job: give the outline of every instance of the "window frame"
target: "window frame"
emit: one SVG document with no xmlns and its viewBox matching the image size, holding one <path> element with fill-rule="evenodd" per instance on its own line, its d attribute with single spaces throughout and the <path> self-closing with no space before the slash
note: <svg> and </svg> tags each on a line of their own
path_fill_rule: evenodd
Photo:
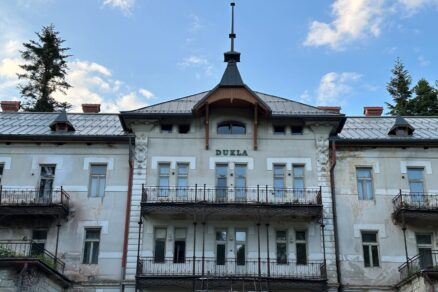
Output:
<svg viewBox="0 0 438 292">
<path fill-rule="evenodd" d="M 358 198 L 359 200 L 366 201 L 374 200 L 375 198 L 374 182 L 373 171 L 373 167 L 371 166 L 356 166 L 356 183 Z M 358 176 L 359 170 L 365 170 L 369 171 L 369 177 L 360 177 Z M 363 191 L 367 189 L 366 187 L 366 183 L 370 183 L 371 187 L 371 194 L 367 194 Z M 362 197 L 360 193 L 360 192 L 360 188 L 362 191 Z"/>
<path fill-rule="evenodd" d="M 84 237 L 83 246 L 82 259 L 81 263 L 85 265 L 97 265 L 99 262 L 99 258 L 101 238 L 101 227 L 84 227 Z M 99 238 L 97 239 L 87 239 L 87 231 L 98 231 L 99 233 Z M 94 252 L 94 246 L 96 242 L 98 243 L 97 250 L 96 262 L 95 263 L 93 262 Z M 90 246 L 88 254 L 88 259 L 86 259 L 85 254 L 86 249 L 87 247 L 87 243 L 90 243 Z"/>
<path fill-rule="evenodd" d="M 425 185 L 425 175 L 424 177 L 425 172 L 425 168 L 420 166 L 410 166 L 406 168 L 406 173 L 408 180 L 409 193 L 419 193 L 417 192 L 412 192 L 411 187 L 411 183 L 421 183 L 423 191 L 422 193 L 423 193 L 424 193 L 426 188 Z M 411 179 L 409 176 L 409 171 L 412 170 L 420 170 L 421 172 L 421 179 Z"/>
<path fill-rule="evenodd" d="M 169 162 L 159 162 L 157 168 L 158 173 L 157 174 L 158 180 L 157 185 L 158 193 L 158 197 L 168 197 L 169 195 L 170 182 L 171 172 L 171 163 Z M 167 178 L 167 186 L 161 185 L 161 179 L 163 178 Z M 162 171 L 162 167 L 168 167 L 168 172 L 166 176 L 166 174 L 162 174 L 161 169 Z"/>
<path fill-rule="evenodd" d="M 187 197 L 189 185 L 189 174 L 190 164 L 185 162 L 178 162 L 176 165 L 176 184 L 177 194 L 176 192 L 177 197 Z M 183 168 L 181 167 L 186 167 L 187 171 L 186 173 L 183 173 L 179 171 Z M 180 179 L 184 179 L 185 181 L 185 186 L 180 185 Z"/>
<path fill-rule="evenodd" d="M 286 229 L 278 229 L 280 230 L 275 230 L 276 256 L 276 264 L 280 265 L 284 265 L 288 264 L 288 230 Z M 278 246 L 280 244 L 284 244 L 285 246 L 285 256 L 284 260 L 280 260 Z M 285 234 L 285 239 L 283 240 L 279 240 L 278 237 L 278 232 L 284 232 Z"/>
<path fill-rule="evenodd" d="M 227 261 L 227 248 L 228 230 L 225 228 L 216 228 L 215 231 L 215 257 L 216 265 L 225 266 L 225 265 Z M 221 261 L 220 263 L 218 260 L 218 246 L 220 245 L 224 245 L 224 255 L 223 262 Z M 217 233 L 219 232 L 225 232 L 225 239 L 223 240 L 218 240 Z"/>
<path fill-rule="evenodd" d="M 153 259 L 155 264 L 164 264 L 166 261 L 166 244 L 168 233 L 167 227 L 163 226 L 156 226 L 154 227 L 153 244 Z M 156 256 L 157 249 L 156 242 L 157 244 L 157 239 L 159 239 L 163 241 L 163 261 L 157 261 L 157 254 Z M 157 230 L 158 230 L 161 229 L 165 231 L 165 235 L 164 238 L 157 238 Z"/>
<path fill-rule="evenodd" d="M 89 168 L 89 180 L 88 193 L 88 197 L 95 198 L 101 198 L 105 196 L 105 192 L 106 186 L 107 177 L 108 165 L 105 163 L 90 163 Z M 93 174 L 93 167 L 97 167 L 95 166 L 105 166 L 105 174 Z M 93 187 L 92 189 L 93 178 L 97 178 L 96 194 L 92 194 Z M 104 181 L 104 182 L 102 194 L 100 195 L 99 190 L 100 192 L 100 183 L 103 177 Z"/>
<path fill-rule="evenodd" d="M 187 254 L 187 228 L 185 227 L 174 227 L 173 254 L 173 263 L 176 264 L 181 264 L 186 262 Z M 176 252 L 176 247 L 177 241 L 180 242 L 184 241 L 184 257 L 182 258 L 178 257 L 175 252 Z M 177 229 L 184 230 L 184 238 L 182 237 L 177 237 Z"/>
<path fill-rule="evenodd" d="M 380 268 L 381 266 L 380 252 L 378 235 L 378 231 L 368 230 L 362 230 L 361 233 L 362 248 L 364 265 L 365 268 Z M 364 235 L 371 235 L 369 234 L 375 235 L 375 242 L 365 241 L 364 240 Z M 374 263 L 374 259 L 373 248 L 371 247 L 376 247 L 377 257 L 377 263 L 378 264 Z M 367 264 L 365 254 L 365 247 L 367 247 L 368 251 L 368 256 L 369 262 L 367 266 Z"/>
<path fill-rule="evenodd" d="M 54 189 L 54 184 L 56 172 L 56 169 L 57 165 L 53 163 L 48 163 L 46 164 L 44 163 L 39 165 L 40 167 L 40 174 L 38 190 L 38 198 L 41 199 L 46 200 L 46 199 L 50 200 Z M 52 168 L 53 166 L 53 171 L 52 175 L 47 176 L 43 176 L 43 168 L 45 167 Z M 47 190 L 42 188 L 43 184 L 41 183 L 44 181 L 51 181 L 50 190 L 49 188 L 49 193 L 47 193 Z"/>
<path fill-rule="evenodd" d="M 295 230 L 295 239 L 296 257 L 296 264 L 299 265 L 308 265 L 309 260 L 308 257 L 309 256 L 308 249 L 308 234 L 307 230 L 306 230 L 298 229 L 300 230 Z M 299 262 L 298 251 L 298 244 L 304 244 L 305 248 L 305 263 L 303 263 Z M 297 233 L 300 232 L 304 232 L 305 237 L 304 241 L 303 239 L 297 239 Z"/>
<path fill-rule="evenodd" d="M 229 121 L 224 121 L 217 124 L 216 130 L 216 134 L 221 135 L 246 135 L 247 133 L 246 124 L 242 122 L 238 121 L 231 120 Z M 243 128 L 243 133 L 233 133 L 233 127 L 235 126 Z M 219 128 L 227 126 L 229 131 L 225 133 L 221 133 L 219 129 Z"/>
<path fill-rule="evenodd" d="M 273 173 L 273 184 L 274 196 L 277 198 L 281 198 L 285 196 L 286 182 L 286 176 L 287 168 L 286 164 L 276 164 L 278 163 L 274 164 L 272 169 Z M 276 187 L 276 179 L 282 179 L 282 181 L 283 187 L 281 188 Z M 281 176 L 276 174 L 276 173 L 275 169 L 279 167 L 281 167 L 283 171 Z"/>
</svg>

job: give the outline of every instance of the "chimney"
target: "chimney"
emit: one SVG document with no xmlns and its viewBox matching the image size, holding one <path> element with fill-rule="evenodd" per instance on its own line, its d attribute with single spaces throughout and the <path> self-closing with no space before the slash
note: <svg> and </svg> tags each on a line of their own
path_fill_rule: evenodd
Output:
<svg viewBox="0 0 438 292">
<path fill-rule="evenodd" d="M 319 109 L 327 111 L 331 111 L 331 112 L 339 114 L 341 110 L 341 107 L 337 106 L 318 106 Z"/>
<path fill-rule="evenodd" d="M 19 101 L 1 101 L 0 104 L 3 112 L 17 112 L 19 111 L 21 102 Z"/>
<path fill-rule="evenodd" d="M 383 111 L 383 107 L 373 106 L 366 106 L 368 107 L 364 107 L 364 115 L 368 117 L 376 117 L 381 116 Z"/>
<path fill-rule="evenodd" d="M 100 104 L 82 104 L 82 107 L 83 113 L 99 113 L 100 111 Z"/>
</svg>

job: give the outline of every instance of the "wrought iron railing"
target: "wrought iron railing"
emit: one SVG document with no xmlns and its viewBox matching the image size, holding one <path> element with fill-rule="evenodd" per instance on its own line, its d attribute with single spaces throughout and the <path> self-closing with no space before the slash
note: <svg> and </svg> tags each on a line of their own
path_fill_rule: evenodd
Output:
<svg viewBox="0 0 438 292">
<path fill-rule="evenodd" d="M 294 262 L 279 263 L 275 260 L 270 260 L 262 259 L 260 262 L 256 259 L 241 261 L 234 259 L 229 259 L 222 261 L 218 264 L 217 260 L 213 258 L 198 258 L 194 260 L 191 258 L 187 258 L 182 261 L 175 261 L 174 258 L 168 258 L 157 260 L 152 257 L 144 257 L 139 259 L 137 266 L 137 275 L 150 277 L 159 276 L 193 276 L 230 277 L 267 277 L 276 278 L 322 280 L 326 279 L 326 272 L 325 265 L 321 262 L 309 261 L 305 264 L 301 265 Z"/>
<path fill-rule="evenodd" d="M 275 188 L 271 186 L 259 186 L 242 188 L 214 187 L 208 187 L 205 185 L 197 185 L 193 186 L 183 187 L 172 186 L 168 187 L 152 186 L 143 186 L 142 191 L 142 202 L 147 203 L 162 203 L 166 202 L 187 203 L 207 202 L 208 203 L 249 203 L 272 204 L 317 205 L 322 205 L 321 192 L 321 188 L 306 188 L 302 189 L 290 188 Z"/>
<path fill-rule="evenodd" d="M 428 251 L 425 251 L 413 257 L 408 259 L 408 261 L 401 265 L 399 269 L 401 280 L 407 279 L 416 274 L 423 271 L 429 271 L 438 272 L 438 250 L 432 250 Z"/>
<path fill-rule="evenodd" d="M 69 195 L 63 188 L 50 190 L 41 190 L 37 188 L 11 188 L 0 186 L 0 206 L 39 206 L 60 205 L 67 209 L 68 209 L 69 205 Z"/>
<path fill-rule="evenodd" d="M 403 192 L 400 190 L 399 194 L 393 199 L 393 203 L 395 210 L 406 209 L 424 209 L 431 210 L 435 209 L 438 210 L 438 194 L 434 194 L 423 192 Z"/>
<path fill-rule="evenodd" d="M 33 241 L 29 240 L 26 241 L 22 240 L 0 240 L 0 258 L 8 258 L 15 259 L 13 258 L 28 259 L 37 260 L 44 264 L 50 268 L 62 274 L 64 273 L 65 263 L 48 251 L 43 248 L 37 243 Z"/>
</svg>

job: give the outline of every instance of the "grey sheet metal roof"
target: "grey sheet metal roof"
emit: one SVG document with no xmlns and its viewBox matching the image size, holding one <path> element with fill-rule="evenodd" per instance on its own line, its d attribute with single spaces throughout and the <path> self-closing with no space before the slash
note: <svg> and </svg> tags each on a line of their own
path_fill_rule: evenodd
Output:
<svg viewBox="0 0 438 292">
<path fill-rule="evenodd" d="M 68 137 L 87 137 L 91 136 L 96 137 L 104 137 L 125 136 L 118 114 L 94 114 L 68 113 L 68 119 L 75 129 L 75 131 L 59 133 L 52 131 L 49 126 L 54 120 L 58 117 L 59 113 L 41 113 L 19 112 L 0 112 L 0 137 L 9 136 L 23 137 L 24 136 L 36 136 L 61 137 L 59 136 Z"/>
<path fill-rule="evenodd" d="M 400 137 L 388 135 L 388 131 L 392 128 L 396 120 L 396 117 L 347 117 L 347 119 L 342 130 L 338 135 L 338 139 L 347 141 L 350 140 L 377 140 L 386 141 L 409 140 L 417 141 L 420 140 L 438 140 L 438 117 L 403 117 L 415 130 L 412 136 L 406 136 Z"/>
<path fill-rule="evenodd" d="M 288 99 L 275 96 L 259 92 L 255 92 L 259 98 L 267 104 L 272 111 L 272 116 L 276 117 L 298 115 L 321 116 L 343 116 L 342 114 L 338 114 L 330 111 L 324 110 Z M 206 91 L 197 94 L 161 103 L 149 106 L 135 110 L 122 112 L 122 115 L 137 114 L 151 115 L 158 114 L 185 114 L 190 115 L 194 106 L 204 97 L 210 92 Z"/>
</svg>

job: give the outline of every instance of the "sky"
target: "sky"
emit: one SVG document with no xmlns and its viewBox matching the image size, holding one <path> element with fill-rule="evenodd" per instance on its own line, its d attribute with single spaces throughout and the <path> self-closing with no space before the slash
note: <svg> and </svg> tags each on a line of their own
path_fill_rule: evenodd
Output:
<svg viewBox="0 0 438 292">
<path fill-rule="evenodd" d="M 230 48 L 229 34 L 231 10 L 228 0 L 58 0 L 1 0 L 0 5 L 0 100 L 21 100 L 17 85 L 21 82 L 16 75 L 20 71 L 22 43 L 36 38 L 35 32 L 52 23 L 70 49 L 67 80 L 72 86 L 65 95 L 58 92 L 53 95 L 58 101 L 68 101 L 74 106 L 71 111 L 79 112 L 81 103 L 101 103 L 103 112 L 116 112 L 134 109 L 212 89 L 220 80 L 225 68 L 222 54 Z M 240 72 L 245 83 L 253 90 L 287 98 L 316 106 L 340 106 L 346 115 L 363 115 L 363 106 L 383 106 L 392 100 L 386 89 L 395 60 L 399 57 L 413 78 L 413 85 L 423 77 L 433 84 L 438 80 L 438 42 L 436 30 L 438 26 L 438 0 L 322 0 L 302 1 L 280 0 L 271 1 L 255 0 L 236 0 L 235 14 L 236 50 L 241 52 Z"/>
</svg>

